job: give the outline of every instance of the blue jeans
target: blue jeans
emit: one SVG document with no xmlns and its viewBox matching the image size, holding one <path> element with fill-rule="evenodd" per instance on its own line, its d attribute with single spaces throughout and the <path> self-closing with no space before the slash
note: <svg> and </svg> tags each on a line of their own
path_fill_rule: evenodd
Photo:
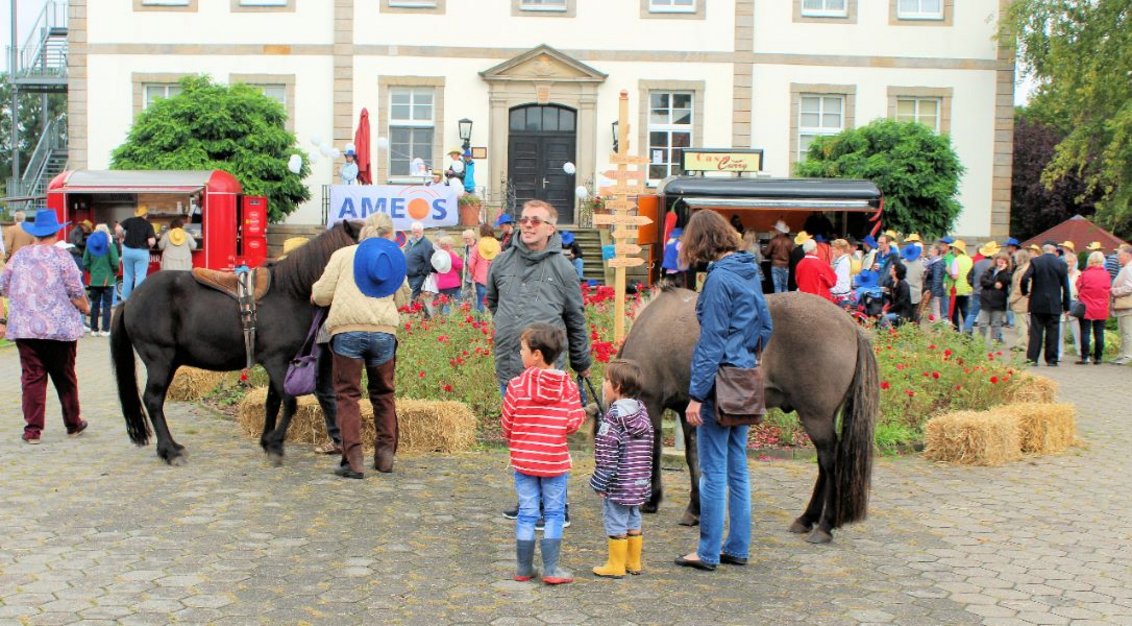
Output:
<svg viewBox="0 0 1132 626">
<path fill-rule="evenodd" d="M 475 283 L 475 311 L 478 313 L 483 313 L 485 309 L 484 301 L 486 296 L 486 285 Z"/>
<path fill-rule="evenodd" d="M 123 280 L 122 301 L 127 300 L 134 289 L 143 282 L 147 274 L 150 257 L 149 250 L 123 247 L 122 254 Z"/>
<path fill-rule="evenodd" d="M 334 353 L 340 356 L 355 359 L 364 360 L 366 367 L 374 367 L 382 365 L 394 357 L 397 343 L 393 335 L 381 332 L 364 332 L 356 331 L 341 333 L 333 336 L 331 346 Z"/>
<path fill-rule="evenodd" d="M 970 298 L 967 315 L 964 321 L 963 328 L 963 333 L 972 334 L 981 308 L 981 302 L 979 296 L 973 293 Z"/>
<path fill-rule="evenodd" d="M 782 267 L 772 266 L 771 271 L 774 288 L 775 293 L 787 292 L 788 288 L 789 267 Z"/>
<path fill-rule="evenodd" d="M 102 319 L 101 330 L 107 332 L 110 330 L 110 324 L 112 304 L 112 298 L 113 286 L 90 286 L 90 292 L 91 306 L 89 319 L 91 331 L 99 331 L 99 320 Z"/>
<path fill-rule="evenodd" d="M 573 258 L 573 264 L 575 269 L 579 280 L 584 280 L 584 258 Z"/>
<path fill-rule="evenodd" d="M 640 531 L 642 527 L 642 520 L 639 506 L 630 506 L 614 503 L 608 497 L 603 499 L 603 522 L 605 534 L 610 537 L 625 537 L 629 531 Z"/>
<path fill-rule="evenodd" d="M 721 427 L 715 419 L 713 401 L 703 402 L 701 413 L 703 423 L 697 429 L 697 445 L 701 472 L 700 483 L 700 540 L 696 555 L 706 564 L 719 564 L 721 551 L 735 557 L 748 558 L 751 526 L 751 502 L 746 451 L 748 426 Z M 722 538 L 725 504 L 729 514 L 729 533 L 725 543 Z"/>
<path fill-rule="evenodd" d="M 525 475 L 515 470 L 514 477 L 519 506 L 515 534 L 518 541 L 534 540 L 535 536 L 535 525 L 540 516 L 540 501 L 545 521 L 544 539 L 561 539 L 563 529 L 568 473 L 553 477 L 540 477 Z"/>
</svg>

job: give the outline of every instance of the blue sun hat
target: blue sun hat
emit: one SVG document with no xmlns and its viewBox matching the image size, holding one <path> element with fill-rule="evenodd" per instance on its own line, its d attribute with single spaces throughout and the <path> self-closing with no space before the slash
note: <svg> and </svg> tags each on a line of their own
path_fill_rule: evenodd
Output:
<svg viewBox="0 0 1132 626">
<path fill-rule="evenodd" d="M 513 224 L 514 220 L 511 215 L 507 214 L 501 214 L 497 219 L 495 223 L 495 227 L 500 227 L 505 224 Z"/>
<path fill-rule="evenodd" d="M 875 238 L 871 234 L 864 237 L 862 243 L 870 247 L 870 248 L 874 248 L 878 247 L 878 243 Z"/>
<path fill-rule="evenodd" d="M 573 244 L 575 240 L 575 235 L 570 231 L 561 231 L 561 238 L 563 246 L 568 246 Z"/>
<path fill-rule="evenodd" d="M 370 297 L 379 298 L 390 296 L 403 284 L 407 273 L 405 256 L 393 241 L 380 237 L 372 237 L 360 243 L 355 253 L 353 270 L 355 283 L 363 294 Z"/>
<path fill-rule="evenodd" d="M 871 289 L 876 287 L 878 283 L 879 277 L 877 273 L 871 270 L 862 270 L 856 277 L 857 289 Z"/>
<path fill-rule="evenodd" d="M 1021 244 L 1019 240 L 1013 237 L 1008 237 L 1005 241 L 1003 245 L 1005 247 L 1010 246 L 1021 247 Z"/>
<path fill-rule="evenodd" d="M 60 223 L 54 210 L 48 209 L 41 209 L 36 211 L 35 219 L 34 223 L 22 222 L 21 225 L 24 231 L 38 238 L 53 235 L 66 226 L 70 222 L 64 222 Z"/>
<path fill-rule="evenodd" d="M 947 236 L 943 236 L 936 241 L 943 243 L 949 246 L 955 242 L 954 238 Z"/>
<path fill-rule="evenodd" d="M 901 255 L 904 260 L 908 262 L 913 262 L 919 259 L 922 251 L 919 246 L 912 244 L 908 244 L 901 251 Z"/>
<path fill-rule="evenodd" d="M 108 253 L 109 245 L 109 236 L 105 233 L 101 231 L 96 231 L 88 237 L 86 244 L 86 249 L 93 257 L 100 257 L 104 256 Z"/>
</svg>

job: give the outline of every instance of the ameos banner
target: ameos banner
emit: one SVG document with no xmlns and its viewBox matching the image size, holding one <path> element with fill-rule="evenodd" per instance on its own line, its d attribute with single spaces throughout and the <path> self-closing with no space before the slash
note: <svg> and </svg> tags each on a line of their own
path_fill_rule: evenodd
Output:
<svg viewBox="0 0 1132 626">
<path fill-rule="evenodd" d="M 390 215 L 397 230 L 408 231 L 412 222 L 419 221 L 427 228 L 454 226 L 458 223 L 457 190 L 445 185 L 419 186 L 376 185 L 331 185 L 328 216 L 328 226 L 344 219 L 361 220 L 375 213 L 385 213 Z"/>
</svg>

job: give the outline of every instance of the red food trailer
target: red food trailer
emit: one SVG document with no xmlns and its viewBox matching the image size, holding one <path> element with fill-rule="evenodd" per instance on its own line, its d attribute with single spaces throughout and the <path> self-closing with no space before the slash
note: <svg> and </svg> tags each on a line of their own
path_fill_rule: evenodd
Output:
<svg viewBox="0 0 1132 626">
<path fill-rule="evenodd" d="M 222 170 L 200 171 L 80 170 L 63 172 L 50 182 L 47 194 L 47 207 L 55 211 L 60 220 L 70 222 L 66 231 L 86 219 L 96 225 L 105 222 L 112 230 L 115 224 L 133 216 L 137 207 L 144 206 L 159 238 L 172 220 L 182 219 L 186 233 L 196 238 L 197 248 L 192 255 L 194 267 L 230 270 L 240 265 L 259 266 L 267 259 L 266 233 L 268 206 L 266 197 L 243 195 L 240 183 L 234 176 Z M 151 253 L 151 272 L 159 269 L 161 253 L 155 248 Z M 60 239 L 65 238 L 67 233 L 61 230 Z"/>
</svg>

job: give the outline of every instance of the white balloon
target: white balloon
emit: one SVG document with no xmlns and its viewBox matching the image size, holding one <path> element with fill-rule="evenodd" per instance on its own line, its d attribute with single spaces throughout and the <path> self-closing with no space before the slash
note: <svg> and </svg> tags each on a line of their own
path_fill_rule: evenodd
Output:
<svg viewBox="0 0 1132 626">
<path fill-rule="evenodd" d="M 297 174 L 301 174 L 302 164 L 302 159 L 297 155 L 292 155 L 292 156 L 288 164 L 288 168 L 292 173 Z"/>
<path fill-rule="evenodd" d="M 389 147 L 389 140 L 385 137 L 380 137 L 376 139 L 376 144 L 378 148 L 384 150 Z"/>
<path fill-rule="evenodd" d="M 318 159 L 317 155 L 312 153 L 308 157 L 308 163 L 312 165 L 316 164 L 318 161 Z"/>
<path fill-rule="evenodd" d="M 331 150 L 331 152 L 330 156 L 335 159 L 341 158 L 342 154 L 342 153 L 339 149 L 335 148 Z"/>
<path fill-rule="evenodd" d="M 575 190 L 575 194 L 578 199 L 586 199 L 589 195 L 588 189 L 584 186 L 578 186 Z"/>
<path fill-rule="evenodd" d="M 321 147 L 323 141 L 321 136 L 316 134 L 311 137 L 311 143 L 317 147 Z"/>
<path fill-rule="evenodd" d="M 328 157 L 328 158 L 332 156 L 333 149 L 328 145 L 323 144 L 319 146 L 319 150 L 322 155 Z"/>
<path fill-rule="evenodd" d="M 565 162 L 562 168 L 565 173 L 569 175 L 573 175 L 576 171 L 576 167 L 574 163 L 570 162 Z"/>
</svg>

